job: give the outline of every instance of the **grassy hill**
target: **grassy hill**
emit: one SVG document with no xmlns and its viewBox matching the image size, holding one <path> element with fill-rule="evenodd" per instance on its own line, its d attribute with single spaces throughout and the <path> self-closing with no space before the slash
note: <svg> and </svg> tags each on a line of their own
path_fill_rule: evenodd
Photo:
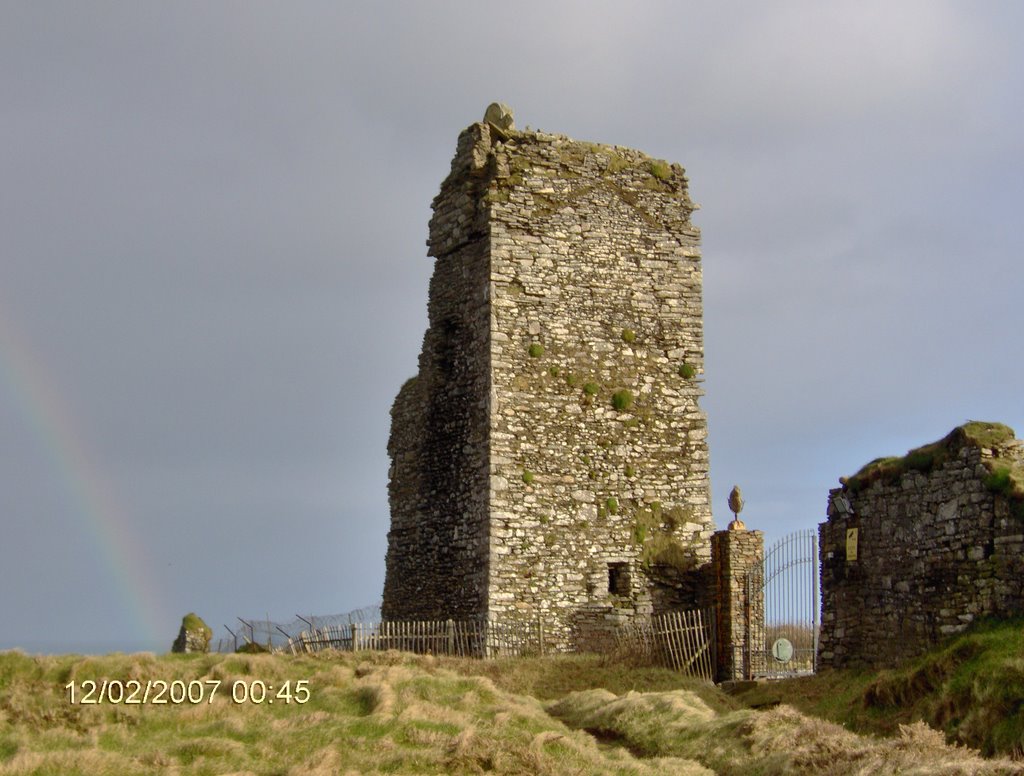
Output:
<svg viewBox="0 0 1024 776">
<path fill-rule="evenodd" d="M 632 668 L 591 656 L 566 656 L 517 660 L 470 661 L 391 653 L 332 653 L 300 657 L 268 655 L 133 655 L 37 657 L 0 652 L 0 774 L 514 774 L 975 774 L 1024 773 L 1024 763 L 980 759 L 976 753 L 944 743 L 941 734 L 913 720 L 912 708 L 929 709 L 919 672 L 933 685 L 960 687 L 957 672 L 919 667 L 874 676 L 856 675 L 847 682 L 836 674 L 816 678 L 822 689 L 807 693 L 798 682 L 772 685 L 779 697 L 741 697 L 769 707 L 752 709 L 712 687 L 694 683 L 662 669 Z M 896 733 L 887 739 L 861 735 L 809 713 L 841 715 L 839 696 L 852 699 L 858 715 L 890 720 L 877 728 Z M 155 703 L 153 691 L 143 704 L 110 703 L 135 681 L 140 702 L 148 682 L 175 682 L 177 702 Z M 957 665 L 986 673 L 985 645 L 971 657 L 944 658 L 936 652 L 935 666 Z M 94 701 L 104 680 L 108 681 L 104 703 L 81 703 L 95 681 Z M 980 725 L 1006 706 L 995 703 L 977 719 Z M 78 702 L 69 702 L 70 683 Z M 1018 627 L 1016 660 L 1021 660 Z"/>
<path fill-rule="evenodd" d="M 737 695 L 739 702 L 763 709 L 784 702 L 810 715 L 831 720 L 858 732 L 883 736 L 896 734 L 900 726 L 919 720 L 944 733 L 948 742 L 968 746 L 988 755 L 1024 756 L 1024 620 L 985 622 L 929 652 L 892 670 L 828 671 L 809 677 L 762 685 Z"/>
</svg>

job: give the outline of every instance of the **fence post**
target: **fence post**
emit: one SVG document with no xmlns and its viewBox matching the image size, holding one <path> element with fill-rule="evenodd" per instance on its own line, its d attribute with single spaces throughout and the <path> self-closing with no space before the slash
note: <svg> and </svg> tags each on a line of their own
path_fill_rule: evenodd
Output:
<svg viewBox="0 0 1024 776">
<path fill-rule="evenodd" d="M 351 651 L 357 651 L 358 631 L 358 627 L 357 623 L 350 623 L 351 641 Z"/>
<path fill-rule="evenodd" d="M 544 627 L 542 614 L 538 614 L 538 620 L 537 624 L 538 630 L 538 647 L 540 656 L 543 656 L 545 652 Z"/>
<path fill-rule="evenodd" d="M 233 649 L 236 653 L 238 649 L 238 637 L 236 633 L 224 623 L 224 628 L 230 633 L 233 639 Z"/>
<path fill-rule="evenodd" d="M 455 654 L 455 624 L 453 619 L 449 618 L 446 623 L 447 649 L 447 654 L 450 656 Z"/>
</svg>

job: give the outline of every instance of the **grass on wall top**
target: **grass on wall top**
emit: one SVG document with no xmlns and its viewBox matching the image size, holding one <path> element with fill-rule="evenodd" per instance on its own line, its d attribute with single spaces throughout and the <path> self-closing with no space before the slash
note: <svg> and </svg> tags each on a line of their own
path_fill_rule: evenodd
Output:
<svg viewBox="0 0 1024 776">
<path fill-rule="evenodd" d="M 898 484 L 904 474 L 913 471 L 927 473 L 937 468 L 950 459 L 965 445 L 983 448 L 997 449 L 1016 438 L 1013 429 L 1002 423 L 971 421 L 955 428 L 941 440 L 913 449 L 901 457 L 885 457 L 876 459 L 868 463 L 852 476 L 840 480 L 851 492 L 857 493 L 878 480 L 886 484 Z M 1019 460 L 997 457 L 985 460 L 992 476 L 986 483 L 992 490 L 1003 493 L 1015 501 L 1024 500 L 1024 468 Z"/>
</svg>

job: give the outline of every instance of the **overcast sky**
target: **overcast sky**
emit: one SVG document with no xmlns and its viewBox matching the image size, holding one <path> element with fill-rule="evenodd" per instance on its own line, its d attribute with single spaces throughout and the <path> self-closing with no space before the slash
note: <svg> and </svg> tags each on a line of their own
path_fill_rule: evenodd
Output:
<svg viewBox="0 0 1024 776">
<path fill-rule="evenodd" d="M 715 522 L 728 523 L 727 492 L 737 482 L 744 488 L 746 523 L 773 538 L 823 521 L 828 489 L 870 459 L 933 441 L 967 419 L 1000 420 L 1024 433 L 1022 218 L 1024 207 L 1024 4 L 984 2 L 601 3 L 53 2 L 6 0 L 0 8 L 0 648 L 167 650 L 185 613 L 194 610 L 219 631 L 237 618 L 339 613 L 379 601 L 386 548 L 389 405 L 402 382 L 413 374 L 426 323 L 428 207 L 448 169 L 458 133 L 497 99 L 513 106 L 518 125 L 631 147 L 686 166 L 703 236 L 707 396 Z"/>
</svg>

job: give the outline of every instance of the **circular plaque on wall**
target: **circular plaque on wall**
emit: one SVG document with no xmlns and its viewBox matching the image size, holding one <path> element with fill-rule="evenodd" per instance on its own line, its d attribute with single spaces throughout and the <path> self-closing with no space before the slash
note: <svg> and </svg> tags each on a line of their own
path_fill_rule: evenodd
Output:
<svg viewBox="0 0 1024 776">
<path fill-rule="evenodd" d="M 787 638 L 779 638 L 774 643 L 772 647 L 772 655 L 779 663 L 787 663 L 792 659 L 794 651 L 792 643 Z"/>
</svg>

